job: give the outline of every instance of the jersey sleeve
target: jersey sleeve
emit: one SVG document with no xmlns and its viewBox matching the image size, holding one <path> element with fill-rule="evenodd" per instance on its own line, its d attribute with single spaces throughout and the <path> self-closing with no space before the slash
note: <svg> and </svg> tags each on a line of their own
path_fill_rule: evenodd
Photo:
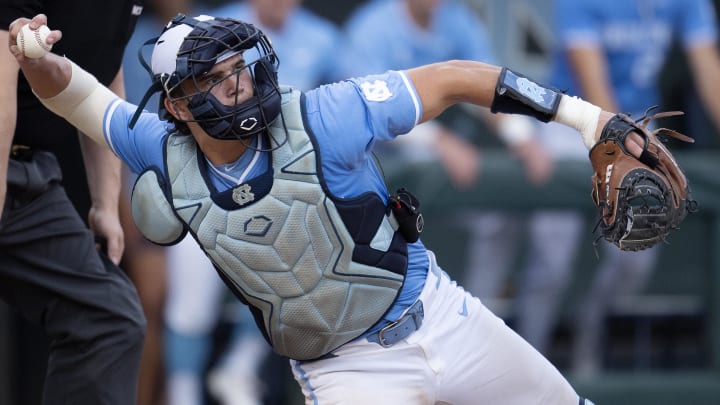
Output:
<svg viewBox="0 0 720 405">
<path fill-rule="evenodd" d="M 133 129 L 129 128 L 128 123 L 135 112 L 136 106 L 119 99 L 108 107 L 106 114 L 105 128 L 103 130 L 106 142 L 114 153 L 129 166 L 133 173 L 140 173 L 150 167 L 157 167 L 164 170 L 163 151 L 164 139 L 168 133 L 168 123 L 159 119 L 157 114 L 145 112 L 141 115 Z"/>
<path fill-rule="evenodd" d="M 325 153 L 324 159 L 328 158 L 353 165 L 364 161 L 376 142 L 387 141 L 408 132 L 420 121 L 422 108 L 419 97 L 405 72 L 389 71 L 384 74 L 363 77 L 323 86 L 306 93 L 306 108 L 308 124 L 312 132 L 322 144 L 321 150 Z"/>
</svg>

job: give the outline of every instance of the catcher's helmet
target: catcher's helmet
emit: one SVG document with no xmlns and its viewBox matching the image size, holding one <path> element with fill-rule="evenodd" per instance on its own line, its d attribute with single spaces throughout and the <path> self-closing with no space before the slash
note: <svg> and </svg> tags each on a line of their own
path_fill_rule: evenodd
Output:
<svg viewBox="0 0 720 405">
<path fill-rule="evenodd" d="M 139 52 L 140 63 L 152 74 L 153 84 L 140 104 L 131 125 L 132 127 L 151 94 L 162 90 L 159 109 L 160 118 L 172 119 L 163 102 L 165 97 L 188 100 L 188 108 L 201 128 L 211 136 L 218 139 L 245 139 L 263 132 L 279 114 L 281 100 L 277 78 L 278 59 L 270 42 L 260 30 L 251 24 L 228 18 L 216 18 L 208 16 L 190 18 L 179 13 L 165 28 L 159 37 L 149 40 L 145 45 L 154 44 L 150 66 L 145 62 L 141 48 Z M 241 69 L 248 69 L 253 79 L 254 95 L 249 99 L 236 105 L 223 105 L 209 90 L 173 97 L 173 93 L 179 93 L 179 85 L 187 80 L 199 81 L 214 65 L 240 53 L 245 56 L 246 66 L 223 79 L 240 74 Z"/>
</svg>

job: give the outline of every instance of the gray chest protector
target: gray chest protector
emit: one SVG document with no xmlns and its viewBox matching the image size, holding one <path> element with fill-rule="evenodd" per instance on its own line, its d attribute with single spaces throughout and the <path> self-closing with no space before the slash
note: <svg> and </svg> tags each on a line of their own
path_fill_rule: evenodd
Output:
<svg viewBox="0 0 720 405">
<path fill-rule="evenodd" d="M 272 168 L 266 174 L 222 192 L 215 192 L 205 181 L 204 166 L 198 163 L 202 158 L 192 137 L 170 135 L 167 144 L 166 164 L 170 187 L 163 190 L 156 172 L 148 171 L 139 177 L 133 192 L 133 214 L 138 227 L 148 239 L 161 244 L 176 243 L 189 230 L 212 261 L 223 279 L 243 301 L 249 304 L 263 333 L 277 353 L 298 360 L 315 359 L 359 336 L 377 322 L 393 304 L 403 283 L 407 266 L 407 242 L 397 230 L 397 224 L 386 208 L 386 201 L 371 192 L 352 199 L 340 199 L 329 194 L 320 175 L 320 163 L 310 135 L 304 130 L 299 92 L 284 92 L 281 116 L 271 130 L 273 139 L 285 139 L 287 126 L 287 142 L 272 151 Z"/>
</svg>

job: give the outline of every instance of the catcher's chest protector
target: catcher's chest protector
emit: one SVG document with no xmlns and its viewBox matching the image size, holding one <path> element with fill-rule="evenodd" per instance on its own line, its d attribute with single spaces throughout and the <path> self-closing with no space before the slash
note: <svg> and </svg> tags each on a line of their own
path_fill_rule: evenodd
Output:
<svg viewBox="0 0 720 405">
<path fill-rule="evenodd" d="M 272 152 L 272 172 L 224 192 L 212 194 L 205 181 L 198 160 L 202 158 L 191 136 L 171 136 L 167 144 L 167 164 L 172 193 L 172 204 L 177 214 L 191 231 L 209 257 L 238 294 L 262 313 L 261 325 L 270 343 L 279 354 L 298 360 L 317 358 L 359 336 L 379 320 L 392 305 L 403 283 L 407 265 L 407 243 L 397 231 L 396 222 L 386 214 L 385 202 L 375 195 L 364 195 L 352 200 L 340 200 L 326 194 L 318 174 L 319 164 L 312 142 L 302 123 L 299 92 L 286 92 L 283 97 L 283 114 L 288 130 L 288 142 Z M 275 139 L 284 139 L 285 131 L 279 118 L 274 129 Z"/>
</svg>

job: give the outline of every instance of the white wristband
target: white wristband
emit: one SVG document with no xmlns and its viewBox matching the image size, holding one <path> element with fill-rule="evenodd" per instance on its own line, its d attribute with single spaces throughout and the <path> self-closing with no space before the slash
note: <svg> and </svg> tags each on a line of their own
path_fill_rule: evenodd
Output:
<svg viewBox="0 0 720 405">
<path fill-rule="evenodd" d="M 573 128 L 579 131 L 588 150 L 595 144 L 595 134 L 598 122 L 602 109 L 577 97 L 573 97 L 566 95 L 562 95 L 554 121 Z"/>
</svg>

